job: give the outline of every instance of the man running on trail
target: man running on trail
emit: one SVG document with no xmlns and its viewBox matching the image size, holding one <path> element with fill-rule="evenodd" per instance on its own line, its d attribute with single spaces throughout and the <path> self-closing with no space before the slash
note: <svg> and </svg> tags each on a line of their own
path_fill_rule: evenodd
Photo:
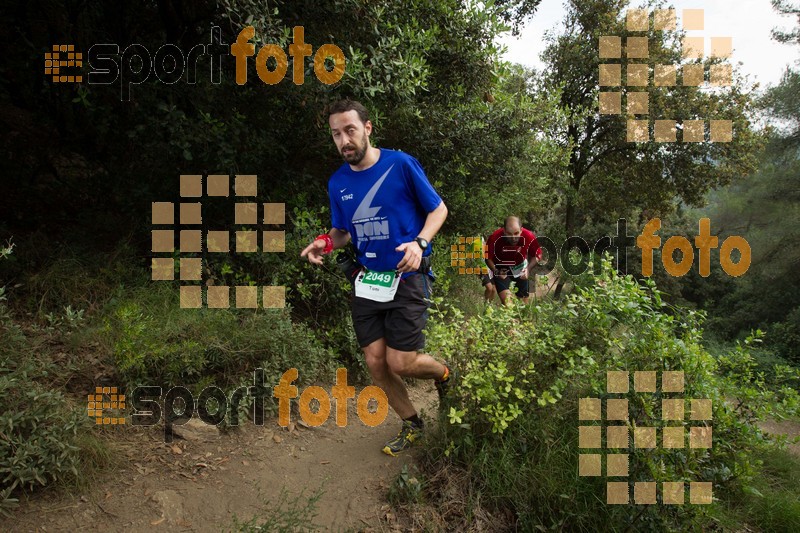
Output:
<svg viewBox="0 0 800 533">
<path fill-rule="evenodd" d="M 486 263 L 490 270 L 494 272 L 493 281 L 498 292 L 502 303 L 506 304 L 510 295 L 510 284 L 513 279 L 515 283 L 517 296 L 527 305 L 529 298 L 529 284 L 528 280 L 542 254 L 541 249 L 535 235 L 529 230 L 522 227 L 519 218 L 515 216 L 510 216 L 505 219 L 504 226 L 496 230 L 490 237 L 488 243 L 488 256 Z"/>
<path fill-rule="evenodd" d="M 434 379 L 441 402 L 450 384 L 450 371 L 447 366 L 420 352 L 424 344 L 423 328 L 426 322 L 431 279 L 429 256 L 431 252 L 430 243 L 447 218 L 447 208 L 428 180 L 419 162 L 403 152 L 372 147 L 369 140 L 373 127 L 366 108 L 356 101 L 341 100 L 329 107 L 329 124 L 334 142 L 345 162 L 330 178 L 328 185 L 332 222 L 330 232 L 319 236 L 300 253 L 313 264 L 322 265 L 324 255 L 353 241 L 361 269 L 356 271 L 351 308 L 355 332 L 374 383 L 385 391 L 390 405 L 403 421 L 399 435 L 385 444 L 383 451 L 393 456 L 407 447 L 422 434 L 423 424 L 409 398 L 403 377 Z"/>
</svg>

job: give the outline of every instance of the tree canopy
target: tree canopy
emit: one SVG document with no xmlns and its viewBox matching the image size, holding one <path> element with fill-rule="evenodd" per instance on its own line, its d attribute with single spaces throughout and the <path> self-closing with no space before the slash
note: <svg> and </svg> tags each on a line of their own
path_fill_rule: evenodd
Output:
<svg viewBox="0 0 800 533">
<path fill-rule="evenodd" d="M 699 66 L 707 80 L 710 69 L 721 63 L 720 58 L 687 60 L 681 56 L 681 32 L 651 29 L 641 32 L 627 29 L 625 14 L 629 4 L 624 0 L 570 0 L 567 6 L 564 34 L 548 36 L 549 44 L 543 56 L 546 65 L 539 90 L 560 93 L 560 119 L 551 123 L 549 133 L 570 153 L 563 193 L 566 200 L 564 217 L 567 233 L 571 234 L 587 220 L 613 220 L 643 206 L 652 215 L 670 212 L 678 202 L 700 206 L 707 191 L 746 174 L 754 168 L 760 140 L 751 123 L 754 109 L 752 89 L 739 74 L 733 77 L 731 86 L 714 90 L 689 84 L 686 65 Z M 734 133 L 731 142 L 682 142 L 682 135 L 673 142 L 655 142 L 654 120 L 671 120 L 679 133 L 687 120 L 732 120 Z M 599 92 L 619 92 L 627 105 L 615 114 L 600 114 L 599 109 Z M 616 58 L 601 58 L 600 41 L 603 36 L 619 36 L 627 45 Z M 647 142 L 628 142 L 627 119 L 649 120 Z M 676 77 L 671 86 L 656 86 L 655 81 L 660 65 L 677 66 Z M 613 81 L 600 80 L 601 65 L 609 64 L 622 73 L 621 62 L 625 72 Z M 630 38 L 646 37 L 645 53 L 635 52 Z M 632 102 L 643 93 L 648 94 L 645 110 L 637 109 Z"/>
</svg>

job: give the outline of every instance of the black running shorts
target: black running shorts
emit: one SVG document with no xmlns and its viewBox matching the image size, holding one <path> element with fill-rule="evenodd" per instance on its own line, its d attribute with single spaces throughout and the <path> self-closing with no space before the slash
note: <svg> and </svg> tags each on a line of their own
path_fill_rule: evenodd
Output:
<svg viewBox="0 0 800 533">
<path fill-rule="evenodd" d="M 388 347 L 401 351 L 417 351 L 424 348 L 425 339 L 422 331 L 426 324 L 431 286 L 431 280 L 426 274 L 416 273 L 401 280 L 393 301 L 389 302 L 376 302 L 371 300 L 353 296 L 351 306 L 353 323 L 359 346 L 364 347 L 381 338 L 385 338 Z"/>
<path fill-rule="evenodd" d="M 513 278 L 509 272 L 505 277 L 505 279 L 501 279 L 498 275 L 493 276 L 493 281 L 497 290 L 498 294 L 504 291 L 509 290 L 511 281 L 514 281 L 516 288 L 516 295 L 520 298 L 527 298 L 529 295 L 529 283 L 527 279 Z"/>
</svg>

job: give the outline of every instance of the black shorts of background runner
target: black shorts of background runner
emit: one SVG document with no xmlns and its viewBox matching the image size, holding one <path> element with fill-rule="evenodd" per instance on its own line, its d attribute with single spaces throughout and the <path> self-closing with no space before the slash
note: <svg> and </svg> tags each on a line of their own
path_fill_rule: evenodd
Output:
<svg viewBox="0 0 800 533">
<path fill-rule="evenodd" d="M 511 281 L 514 281 L 516 288 L 516 294 L 518 298 L 527 298 L 529 295 L 529 286 L 528 279 L 513 278 L 509 271 L 504 278 L 506 279 L 501 279 L 500 276 L 496 275 L 492 278 L 498 294 L 504 291 L 509 290 Z"/>
<path fill-rule="evenodd" d="M 388 347 L 401 351 L 418 351 L 424 349 L 425 339 L 423 332 L 427 319 L 432 280 L 427 274 L 416 273 L 401 280 L 394 298 L 391 302 L 376 302 L 368 299 L 352 296 L 351 309 L 354 327 L 359 346 L 363 348 L 381 338 L 385 338 Z"/>
</svg>

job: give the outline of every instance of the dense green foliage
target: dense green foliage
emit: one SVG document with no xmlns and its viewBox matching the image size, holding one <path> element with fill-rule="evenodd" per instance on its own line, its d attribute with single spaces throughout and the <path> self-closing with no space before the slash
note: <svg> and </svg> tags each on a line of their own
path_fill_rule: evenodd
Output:
<svg viewBox="0 0 800 533">
<path fill-rule="evenodd" d="M 527 202 L 519 193 L 528 189 L 544 160 L 528 135 L 546 113 L 546 104 L 534 104 L 524 91 L 525 79 L 500 61 L 494 39 L 503 28 L 501 21 L 517 12 L 528 13 L 538 2 L 515 0 L 482 7 L 455 1 L 368 2 L 362 1 L 257 3 L 233 0 L 220 3 L 203 2 L 173 10 L 153 5 L 122 6 L 95 2 L 55 8 L 42 33 L 29 35 L 31 46 L 10 57 L 15 77 L 0 84 L 0 99 L 16 111 L 10 122 L 5 173 L 19 177 L 9 197 L 4 198 L 3 211 L 22 248 L 34 245 L 19 236 L 45 224 L 56 230 L 49 237 L 78 229 L 92 240 L 112 244 L 121 228 L 144 251 L 150 201 L 176 199 L 179 173 L 257 173 L 261 200 L 287 202 L 288 212 L 326 204 L 326 178 L 340 161 L 330 140 L 323 112 L 326 104 L 342 95 L 362 99 L 371 109 L 377 145 L 411 151 L 419 159 L 451 208 L 454 231 L 473 231 L 488 221 L 488 212 L 476 221 L 469 191 L 480 199 L 499 198 L 510 208 L 521 209 Z M 70 41 L 83 51 L 96 42 L 116 43 L 123 49 L 134 42 L 155 51 L 165 42 L 175 42 L 184 50 L 209 41 L 209 25 L 220 26 L 222 43 L 232 43 L 245 23 L 256 27 L 256 44 L 275 43 L 285 48 L 291 40 L 291 28 L 298 24 L 305 28 L 305 41 L 316 46 L 332 41 L 346 52 L 346 77 L 333 87 L 322 84 L 314 76 L 308 60 L 304 85 L 295 85 L 289 76 L 275 87 L 263 84 L 255 74 L 254 59 L 249 62 L 248 83 L 240 87 L 233 80 L 233 61 L 223 61 L 222 83 L 214 84 L 207 78 L 208 58 L 201 58 L 196 84 L 165 85 L 154 80 L 132 87 L 131 101 L 120 101 L 120 84 L 72 87 L 44 84 L 41 73 L 22 66 L 37 63 L 49 41 Z M 10 13 L 11 20 L 28 20 L 36 6 L 20 6 Z M 210 205 L 208 215 L 221 224 L 229 210 Z M 48 245 L 49 239 L 40 234 L 35 246 Z M 42 147 L 48 148 L 41 163 Z"/>
<path fill-rule="evenodd" d="M 746 336 L 749 331 L 758 328 L 766 331 L 766 343 L 780 355 L 796 364 L 800 362 L 800 281 L 796 275 L 800 264 L 800 117 L 800 71 L 796 65 L 787 69 L 778 85 L 767 90 L 761 101 L 764 110 L 777 124 L 770 129 L 769 142 L 760 158 L 758 170 L 725 189 L 711 195 L 704 216 L 711 216 L 721 240 L 728 235 L 737 234 L 745 236 L 752 247 L 752 265 L 746 275 L 735 280 L 715 275 L 708 279 L 696 277 L 676 288 L 687 300 L 709 311 L 709 331 L 721 339 Z"/>
<path fill-rule="evenodd" d="M 290 367 L 298 368 L 301 382 L 330 379 L 339 363 L 367 377 L 350 319 L 347 282 L 330 260 L 321 269 L 298 259 L 300 250 L 329 224 L 327 178 L 341 163 L 325 123 L 325 105 L 345 95 L 362 100 L 372 112 L 374 145 L 408 151 L 420 161 L 450 210 L 448 220 L 434 243 L 437 305 L 430 322 L 429 350 L 461 369 L 461 387 L 444 412 L 422 477 L 405 469 L 388 493 L 390 501 L 440 502 L 438 479 L 456 471 L 464 492 L 449 528 L 462 529 L 483 504 L 520 529 L 704 529 L 715 519 L 734 529 L 746 522 L 767 529 L 797 529 L 798 503 L 791 493 L 797 463 L 775 450 L 757 428 L 759 419 L 797 414 L 798 371 L 784 362 L 800 363 L 800 245 L 797 180 L 800 175 L 800 77 L 794 67 L 759 100 L 737 72 L 731 88 L 712 92 L 693 87 L 650 87 L 651 118 L 734 120 L 734 143 L 627 143 L 624 116 L 598 115 L 599 35 L 626 35 L 623 0 L 568 1 L 566 34 L 550 36 L 543 73 L 502 62 L 495 39 L 533 13 L 540 0 L 359 0 L 258 2 L 254 0 L 31 3 L 2 7 L 3 76 L 0 80 L 0 171 L 8 183 L 0 197 L 0 240 L 13 238 L 17 249 L 3 248 L 0 270 L 0 511 L 12 505 L 19 492 L 75 477 L 102 459 L 102 450 L 79 402 L 97 383 L 228 388 L 252 384 L 252 369 L 262 367 L 269 383 Z M 560 243 L 564 237 L 614 235 L 616 218 L 627 216 L 631 235 L 650 217 L 664 218 L 662 235 L 695 236 L 700 216 L 710 216 L 720 238 L 740 233 L 753 244 L 753 264 L 745 277 L 732 279 L 715 266 L 710 277 L 673 278 L 657 267 L 654 282 L 637 280 L 639 249 L 631 249 L 627 271 L 569 276 L 555 267 L 573 291 L 562 300 L 535 301 L 528 308 L 480 308 L 476 277 L 455 275 L 448 258 L 451 241 L 496 229 L 511 212 L 521 216 L 526 226 Z M 687 396 L 713 399 L 713 449 L 631 450 L 630 480 L 713 480 L 718 501 L 712 506 L 607 506 L 603 480 L 578 476 L 578 398 L 604 395 L 606 370 L 684 370 Z M 286 310 L 180 310 L 176 282 L 150 282 L 150 203 L 179 200 L 179 174 L 258 174 L 259 202 L 286 203 L 286 252 L 205 254 L 204 282 L 220 285 L 286 285 Z M 319 82 L 307 58 L 304 83 L 262 84 L 250 57 L 247 85 L 235 84 L 233 61 L 223 62 L 221 80 L 212 82 L 208 57 L 200 59 L 196 83 L 163 84 L 152 78 L 121 99 L 122 85 L 52 84 L 41 73 L 42 54 L 54 43 L 73 43 L 83 52 L 95 43 L 142 44 L 152 53 L 167 42 L 186 50 L 208 42 L 215 25 L 227 47 L 246 24 L 254 26 L 256 48 L 272 42 L 287 49 L 295 26 L 304 26 L 306 44 L 336 43 L 348 58 L 345 77 L 332 87 Z M 243 530 L 309 527 L 310 503 L 279 501 L 277 509 L 234 526 Z M 233 198 L 204 199 L 204 230 L 233 228 Z M 677 33 L 651 32 L 649 62 L 680 63 Z M 629 395 L 631 426 L 659 420 L 661 395 Z M 757 113 L 765 114 L 782 126 L 756 131 Z M 772 0 L 782 12 L 797 15 L 789 1 Z M 776 34 L 786 42 L 797 41 L 795 29 Z"/>
<path fill-rule="evenodd" d="M 482 315 L 465 318 L 457 308 L 446 308 L 444 317 L 430 325 L 430 350 L 456 362 L 462 373 L 458 393 L 447 407 L 440 434 L 433 440 L 432 463 L 444 461 L 467 470 L 476 492 L 482 494 L 484 505 L 513 509 L 517 527 L 527 531 L 539 526 L 580 530 L 635 529 L 703 527 L 708 509 L 704 506 L 609 506 L 604 503 L 605 479 L 575 476 L 578 468 L 578 426 L 595 422 L 578 422 L 578 398 L 605 397 L 607 370 L 683 370 L 686 398 L 710 398 L 713 406 L 713 447 L 711 449 L 633 449 L 633 427 L 675 425 L 661 420 L 661 400 L 675 394 L 628 392 L 630 444 L 629 480 L 635 481 L 713 481 L 715 497 L 725 500 L 750 489 L 759 467 L 751 452 L 771 446 L 755 425 L 758 420 L 797 414 L 800 402 L 796 388 L 800 380 L 800 372 L 785 366 L 776 367 L 768 380 L 758 372 L 746 342 L 720 358 L 713 357 L 702 346 L 701 314 L 691 312 L 675 316 L 651 282 L 643 286 L 630 276 L 621 277 L 606 263 L 600 276 L 589 275 L 564 302 L 547 301 L 527 308 L 489 309 Z M 688 416 L 682 424 L 684 431 L 703 422 L 688 422 Z"/>
<path fill-rule="evenodd" d="M 277 382 L 288 368 L 296 367 L 303 381 L 333 378 L 333 355 L 321 345 L 315 334 L 301 323 L 293 324 L 285 310 L 267 310 L 255 313 L 203 309 L 187 311 L 175 305 L 176 294 L 171 290 L 154 291 L 150 288 L 133 293 L 128 299 L 109 306 L 104 329 L 104 342 L 122 379 L 130 386 L 155 384 L 164 387 L 194 385 L 198 391 L 211 382 L 221 386 L 252 381 L 251 373 L 254 368 L 264 368 L 266 383 Z"/>
<path fill-rule="evenodd" d="M 0 286 L 0 513 L 7 514 L 17 503 L 16 492 L 44 486 L 57 481 L 74 481 L 91 469 L 93 460 L 103 461 L 103 452 L 91 430 L 89 420 L 82 409 L 75 409 L 72 400 L 50 386 L 53 376 L 61 370 L 57 365 L 39 359 L 25 333 L 10 315 L 6 303 L 5 288 Z M 13 247 L 0 247 L 0 261 L 5 261 Z"/>
</svg>

